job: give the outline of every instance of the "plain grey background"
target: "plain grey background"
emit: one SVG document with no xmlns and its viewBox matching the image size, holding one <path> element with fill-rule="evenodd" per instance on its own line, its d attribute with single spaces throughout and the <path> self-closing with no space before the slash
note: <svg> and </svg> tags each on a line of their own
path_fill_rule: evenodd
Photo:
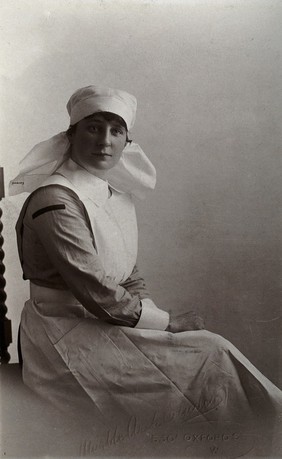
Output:
<svg viewBox="0 0 282 459">
<path fill-rule="evenodd" d="M 139 262 L 156 304 L 169 311 L 182 311 L 197 308 L 205 318 L 207 329 L 221 334 L 232 342 L 268 377 L 282 387 L 281 346 L 281 200 L 282 196 L 281 177 L 282 1 L 274 0 L 97 1 L 93 0 L 7 0 L 1 2 L 1 86 L 2 99 L 1 118 L 1 165 L 5 167 L 6 183 L 17 174 L 19 161 L 35 144 L 67 128 L 68 118 L 65 106 L 70 95 L 78 88 L 91 84 L 108 85 L 129 91 L 138 98 L 137 123 L 130 137 L 140 144 L 157 168 L 158 178 L 156 190 L 144 201 L 136 203 L 140 231 Z M 21 272 L 17 256 L 14 227 L 24 196 L 6 198 L 3 203 L 8 316 L 13 322 L 14 343 L 10 347 L 12 361 L 16 361 L 16 334 L 23 302 L 28 297 L 28 285 L 21 280 Z"/>
</svg>

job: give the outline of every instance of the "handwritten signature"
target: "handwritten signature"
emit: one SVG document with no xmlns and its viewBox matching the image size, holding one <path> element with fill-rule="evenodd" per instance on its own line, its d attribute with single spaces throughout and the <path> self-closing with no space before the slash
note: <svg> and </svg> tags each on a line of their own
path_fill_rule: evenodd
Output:
<svg viewBox="0 0 282 459">
<path fill-rule="evenodd" d="M 208 399 L 203 399 L 196 404 L 191 404 L 191 406 L 177 409 L 178 410 L 169 409 L 162 411 L 154 411 L 147 423 L 140 423 L 140 422 L 135 415 L 131 416 L 127 424 L 123 430 L 120 427 L 116 426 L 112 429 L 107 430 L 103 438 L 99 438 L 95 443 L 91 440 L 84 440 L 81 445 L 80 450 L 80 454 L 85 456 L 110 447 L 115 446 L 122 442 L 127 441 L 138 435 L 145 433 L 149 436 L 151 434 L 147 431 L 167 425 L 176 421 L 181 422 L 190 421 L 199 415 L 204 415 L 215 409 L 221 404 L 225 402 L 225 398 L 217 394 L 215 397 Z"/>
</svg>

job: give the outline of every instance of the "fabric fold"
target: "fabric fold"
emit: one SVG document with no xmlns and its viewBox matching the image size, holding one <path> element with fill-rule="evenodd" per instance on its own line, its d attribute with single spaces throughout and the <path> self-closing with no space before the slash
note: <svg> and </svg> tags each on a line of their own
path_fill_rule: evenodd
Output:
<svg viewBox="0 0 282 459">
<path fill-rule="evenodd" d="M 39 143 L 33 147 L 31 151 L 26 155 L 20 163 L 20 173 L 9 183 L 9 195 L 14 195 L 26 192 L 30 193 L 39 187 L 43 185 L 45 180 L 60 168 L 60 167 L 70 156 L 70 144 L 66 132 L 62 132 L 49 139 Z M 142 199 L 147 191 L 155 189 L 156 181 L 156 171 L 153 165 L 139 145 L 135 143 L 128 143 L 124 149 L 121 157 L 118 163 L 114 168 L 110 170 L 107 178 L 109 185 L 118 191 L 128 193 Z"/>
</svg>

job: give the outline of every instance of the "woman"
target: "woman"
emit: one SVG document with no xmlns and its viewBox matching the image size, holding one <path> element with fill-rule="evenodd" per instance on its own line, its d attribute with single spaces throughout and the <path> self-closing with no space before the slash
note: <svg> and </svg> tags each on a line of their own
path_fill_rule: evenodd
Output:
<svg viewBox="0 0 282 459">
<path fill-rule="evenodd" d="M 22 163 L 22 172 L 11 184 L 12 192 L 32 191 L 21 212 L 17 225 L 18 246 L 24 277 L 30 281 L 30 298 L 23 309 L 21 321 L 21 341 L 23 357 L 23 379 L 32 389 L 65 409 L 79 408 L 81 421 L 88 416 L 95 416 L 95 425 L 111 427 L 116 432 L 112 445 L 137 435 L 150 435 L 181 426 L 186 429 L 186 436 L 181 437 L 182 444 L 188 437 L 187 428 L 222 432 L 222 425 L 227 429 L 242 429 L 242 420 L 253 429 L 267 415 L 272 420 L 280 416 L 282 408 L 282 392 L 266 378 L 228 341 L 203 329 L 203 321 L 192 311 L 173 318 L 154 304 L 137 269 L 137 227 L 132 197 L 141 195 L 155 185 L 155 169 L 138 145 L 129 143 L 128 134 L 134 123 L 136 112 L 136 99 L 124 91 L 93 86 L 77 90 L 66 105 L 70 116 L 70 129 L 36 146 Z M 254 447 L 253 437 L 239 441 L 239 448 Z M 220 442 L 219 436 L 214 436 L 214 441 Z"/>
</svg>

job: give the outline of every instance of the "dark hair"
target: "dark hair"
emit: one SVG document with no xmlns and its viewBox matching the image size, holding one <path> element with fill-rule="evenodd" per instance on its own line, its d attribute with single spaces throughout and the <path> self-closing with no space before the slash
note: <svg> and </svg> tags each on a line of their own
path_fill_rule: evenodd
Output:
<svg viewBox="0 0 282 459">
<path fill-rule="evenodd" d="M 102 111 L 100 112 L 96 112 L 84 118 L 84 119 L 88 119 L 96 115 L 96 114 L 100 116 L 105 120 L 110 122 L 114 121 L 120 124 L 126 131 L 126 142 L 127 142 L 131 143 L 132 141 L 128 139 L 128 131 L 127 126 L 123 118 L 118 115 L 111 112 Z M 68 136 L 74 133 L 76 129 L 76 127 L 78 123 L 72 125 L 71 124 L 66 132 Z"/>
</svg>

